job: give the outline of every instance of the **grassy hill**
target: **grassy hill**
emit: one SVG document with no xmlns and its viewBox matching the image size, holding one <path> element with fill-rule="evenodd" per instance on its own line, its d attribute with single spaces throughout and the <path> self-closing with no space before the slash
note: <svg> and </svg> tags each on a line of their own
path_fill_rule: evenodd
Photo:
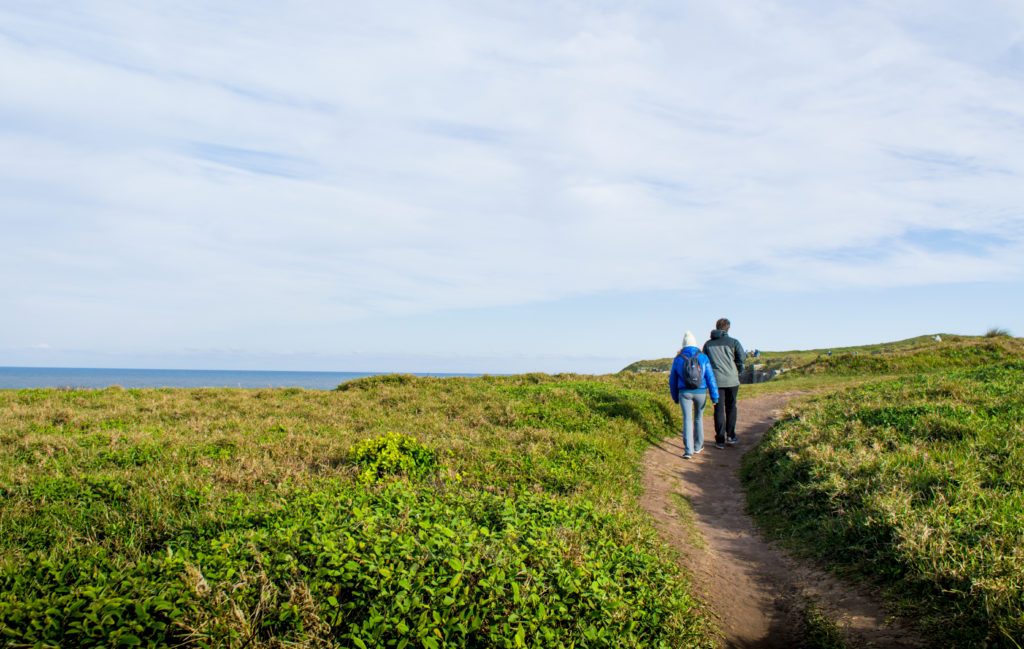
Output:
<svg viewBox="0 0 1024 649">
<path fill-rule="evenodd" d="M 0 390 L 0 646 L 291 647 L 713 647 L 711 616 L 691 594 L 687 578 L 636 506 L 640 459 L 650 443 L 676 431 L 678 414 L 665 394 L 629 377 L 526 376 L 434 379 L 392 375 L 355 380 L 332 392 L 297 390 Z"/>
<path fill-rule="evenodd" d="M 944 344 L 957 343 L 966 340 L 984 339 L 984 336 L 962 336 L 951 334 L 940 334 L 941 342 L 934 341 L 934 334 L 920 336 L 899 341 L 855 346 L 802 350 L 776 351 L 761 351 L 759 359 L 749 358 L 747 363 L 754 363 L 764 370 L 802 368 L 831 353 L 833 356 L 844 355 L 852 355 L 887 356 L 940 347 Z M 658 359 L 637 361 L 620 370 L 622 372 L 666 372 L 671 368 L 673 357 Z"/>
<path fill-rule="evenodd" d="M 637 507 L 641 458 L 650 444 L 679 431 L 679 413 L 660 374 L 625 371 L 614 376 L 540 375 L 440 379 L 395 375 L 366 377 L 329 392 L 298 390 L 5 390 L 0 400 L 0 646 L 359 647 L 715 647 L 713 614 L 692 595 L 687 577 Z M 744 460 L 750 508 L 769 532 L 794 548 L 881 586 L 926 629 L 935 646 L 1013 648 L 1024 643 L 1024 340 L 1007 337 L 943 337 L 941 344 L 926 336 L 881 345 L 764 353 L 761 360 L 793 368 L 774 380 L 742 389 L 741 398 L 777 390 L 810 391 Z"/>
<path fill-rule="evenodd" d="M 936 647 L 1018 647 L 1024 642 L 1024 415 L 1024 340 L 1006 337 L 968 338 L 941 344 L 907 344 L 904 349 L 872 355 L 833 354 L 773 380 L 777 385 L 840 382 L 848 387 L 827 390 L 795 406 L 743 460 L 750 507 L 765 528 L 799 552 L 825 560 L 846 574 L 855 574 L 886 588 L 899 607 L 920 621 Z"/>
</svg>

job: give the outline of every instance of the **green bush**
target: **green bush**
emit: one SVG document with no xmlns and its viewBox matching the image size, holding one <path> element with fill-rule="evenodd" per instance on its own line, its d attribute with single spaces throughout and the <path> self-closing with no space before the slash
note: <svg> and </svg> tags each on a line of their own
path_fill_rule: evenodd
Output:
<svg viewBox="0 0 1024 649">
<path fill-rule="evenodd" d="M 377 647 L 523 647 L 662 647 L 695 646 L 700 640 L 690 619 L 696 609 L 676 568 L 661 559 L 653 533 L 642 534 L 626 544 L 618 534 L 624 522 L 583 502 L 571 504 L 546 494 L 523 494 L 512 498 L 481 492 L 443 492 L 397 481 L 370 492 L 356 485 L 330 485 L 292 498 L 222 510 L 222 529 L 201 531 L 170 542 L 160 551 L 131 563 L 107 552 L 77 553 L 72 556 L 31 555 L 17 568 L 7 565 L 0 573 L 0 628 L 12 645 L 139 646 L 236 646 L 247 641 Z"/>
<path fill-rule="evenodd" d="M 341 392 L 346 392 L 351 390 L 366 391 L 370 391 L 384 387 L 396 387 L 411 388 L 421 382 L 431 380 L 428 378 L 423 378 L 410 374 L 385 374 L 381 375 L 373 375 L 354 379 L 338 385 L 335 390 Z"/>
<path fill-rule="evenodd" d="M 350 449 L 350 459 L 361 467 L 360 480 L 367 483 L 392 475 L 401 474 L 413 477 L 423 476 L 436 466 L 435 453 L 410 436 L 398 433 L 388 433 L 383 436 L 361 440 Z"/>
</svg>

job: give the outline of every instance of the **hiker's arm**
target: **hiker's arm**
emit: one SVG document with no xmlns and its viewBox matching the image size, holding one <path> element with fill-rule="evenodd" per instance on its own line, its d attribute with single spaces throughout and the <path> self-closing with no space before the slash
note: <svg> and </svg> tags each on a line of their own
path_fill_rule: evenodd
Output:
<svg viewBox="0 0 1024 649">
<path fill-rule="evenodd" d="M 669 384 L 672 400 L 677 403 L 679 402 L 679 394 L 678 396 L 679 388 L 676 373 L 676 363 L 674 359 L 670 372 Z"/>
<path fill-rule="evenodd" d="M 716 379 L 709 358 L 708 361 L 704 366 L 704 375 L 706 384 L 710 392 L 711 396 L 713 402 L 717 403 L 719 397 L 719 393 Z"/>
</svg>

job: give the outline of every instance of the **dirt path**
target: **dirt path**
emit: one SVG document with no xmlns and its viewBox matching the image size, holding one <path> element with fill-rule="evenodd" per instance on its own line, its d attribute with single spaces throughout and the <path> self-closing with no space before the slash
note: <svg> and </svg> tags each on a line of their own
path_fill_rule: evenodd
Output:
<svg viewBox="0 0 1024 649">
<path fill-rule="evenodd" d="M 759 535 L 750 517 L 745 514 L 745 497 L 738 475 L 741 455 L 757 443 L 795 393 L 785 393 L 742 400 L 739 404 L 738 444 L 722 450 L 714 448 L 713 420 L 705 418 L 705 450 L 690 460 L 684 460 L 681 435 L 650 449 L 645 459 L 644 495 L 640 503 L 655 519 L 663 536 L 683 552 L 700 594 L 721 618 L 722 647 L 749 649 L 791 648 L 801 646 L 805 625 L 803 612 L 810 600 L 840 626 L 852 647 L 917 647 L 921 644 L 910 632 L 894 623 L 887 624 L 885 611 L 867 595 L 804 562 L 792 558 Z M 693 512 L 693 524 L 679 513 L 678 496 L 685 498 Z"/>
</svg>

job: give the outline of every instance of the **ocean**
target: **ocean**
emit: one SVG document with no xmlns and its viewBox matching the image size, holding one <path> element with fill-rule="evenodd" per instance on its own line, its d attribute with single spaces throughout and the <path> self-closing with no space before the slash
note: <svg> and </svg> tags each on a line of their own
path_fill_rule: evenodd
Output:
<svg viewBox="0 0 1024 649">
<path fill-rule="evenodd" d="M 347 381 L 357 378 L 383 374 L 387 372 L 325 372 L 279 371 L 203 370 L 82 368 L 0 367 L 0 389 L 60 388 L 99 389 L 117 385 L 123 388 L 193 388 L 208 387 L 263 388 L 293 387 L 323 390 L 330 390 Z M 481 376 L 479 374 L 439 373 L 410 373 L 419 376 L 449 377 L 454 376 Z"/>
</svg>

